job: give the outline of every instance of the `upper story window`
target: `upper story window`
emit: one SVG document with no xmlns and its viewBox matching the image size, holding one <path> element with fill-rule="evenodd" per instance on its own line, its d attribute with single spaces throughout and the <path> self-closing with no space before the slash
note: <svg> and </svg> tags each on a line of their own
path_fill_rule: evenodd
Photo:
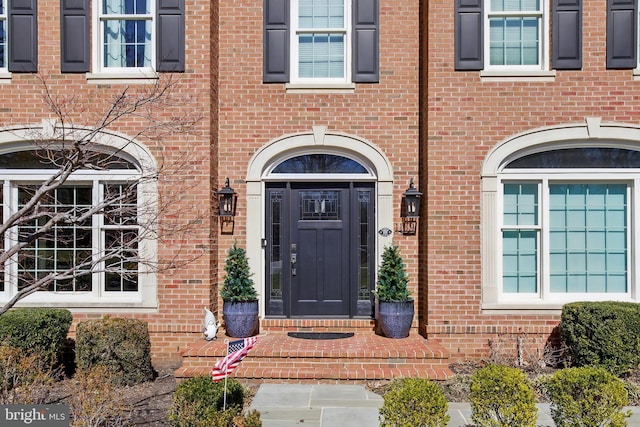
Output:
<svg viewBox="0 0 640 427">
<path fill-rule="evenodd" d="M 545 22 L 549 21 L 545 17 L 546 13 L 543 0 L 487 0 L 488 7 L 486 7 L 487 15 L 488 32 L 489 36 L 486 42 L 486 49 L 488 49 L 489 67 L 524 67 L 541 68 L 545 67 L 542 46 L 547 33 Z"/>
<path fill-rule="evenodd" d="M 292 81 L 299 81 L 320 80 L 330 82 L 347 82 L 348 76 L 349 34 L 349 0 L 295 0 L 291 2 L 292 7 L 293 27 L 295 31 L 295 36 L 291 38 L 292 44 Z"/>
<path fill-rule="evenodd" d="M 552 69 L 582 69 L 582 1 L 554 1 L 554 9 L 550 9 L 550 0 L 455 0 L 454 29 L 455 70 L 484 70 L 486 76 L 510 74 L 517 76 L 548 77 L 553 75 Z"/>
<path fill-rule="evenodd" d="M 120 70 L 124 68 L 151 69 L 153 62 L 153 46 L 155 42 L 153 1 L 149 0 L 102 0 L 99 14 L 101 47 L 100 64 L 102 70 Z"/>
<path fill-rule="evenodd" d="M 264 0 L 263 78 L 265 83 L 286 83 L 320 85 L 340 84 L 344 85 L 359 82 L 378 83 L 379 21 L 378 0 L 292 0 L 288 2 L 279 0 Z"/>
<path fill-rule="evenodd" d="M 89 2 L 61 2 L 61 71 L 67 73 L 80 73 L 93 72 L 92 78 L 118 78 L 118 73 L 128 78 L 152 78 L 155 72 L 184 72 L 185 68 L 185 1 L 135 0 L 93 0 L 90 7 Z"/>
<path fill-rule="evenodd" d="M 7 69 L 7 9 L 5 5 L 4 0 L 0 0 L 0 69 Z"/>
</svg>

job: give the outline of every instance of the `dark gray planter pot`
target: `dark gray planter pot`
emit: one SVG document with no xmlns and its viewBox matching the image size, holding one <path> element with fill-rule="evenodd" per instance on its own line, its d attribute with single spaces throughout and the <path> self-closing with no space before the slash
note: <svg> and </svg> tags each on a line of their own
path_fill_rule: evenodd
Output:
<svg viewBox="0 0 640 427">
<path fill-rule="evenodd" d="M 258 300 L 247 302 L 233 302 L 223 301 L 223 314 L 227 336 L 238 338 L 244 338 L 253 336 L 257 329 L 259 320 L 258 313 Z"/>
<path fill-rule="evenodd" d="M 403 338 L 408 337 L 414 314 L 414 301 L 398 302 L 385 302 L 379 301 L 378 324 L 380 329 L 385 336 L 391 338 Z"/>
</svg>

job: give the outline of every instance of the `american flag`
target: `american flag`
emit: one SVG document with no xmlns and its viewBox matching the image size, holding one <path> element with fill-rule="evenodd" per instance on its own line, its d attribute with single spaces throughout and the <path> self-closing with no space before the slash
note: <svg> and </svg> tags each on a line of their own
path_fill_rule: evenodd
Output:
<svg viewBox="0 0 640 427">
<path fill-rule="evenodd" d="M 238 366 L 240 362 L 248 353 L 250 349 L 254 346 L 257 341 L 257 337 L 252 337 L 241 340 L 232 341 L 228 343 L 227 355 L 216 363 L 213 368 L 211 374 L 214 382 L 224 378 L 229 374 Z"/>
</svg>

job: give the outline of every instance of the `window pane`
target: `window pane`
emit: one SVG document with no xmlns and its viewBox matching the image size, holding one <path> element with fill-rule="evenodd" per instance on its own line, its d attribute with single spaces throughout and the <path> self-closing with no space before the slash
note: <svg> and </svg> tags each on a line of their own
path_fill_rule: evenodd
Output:
<svg viewBox="0 0 640 427">
<path fill-rule="evenodd" d="M 104 41 L 103 39 L 104 59 L 104 67 L 151 67 L 151 32 L 152 22 L 149 20 L 108 20 L 103 23 L 104 27 Z"/>
<path fill-rule="evenodd" d="M 302 78 L 340 78 L 344 77 L 344 36 L 341 34 L 306 34 L 299 36 L 299 76 Z"/>
<path fill-rule="evenodd" d="M 540 11 L 540 0 L 491 0 L 491 11 L 495 12 L 502 11 Z"/>
<path fill-rule="evenodd" d="M 272 173 L 338 173 L 361 174 L 367 174 L 366 168 L 359 163 L 351 159 L 341 156 L 326 154 L 311 154 L 307 155 L 297 156 L 284 161 L 277 166 Z"/>
<path fill-rule="evenodd" d="M 492 17 L 490 20 L 490 61 L 491 65 L 538 65 L 539 39 L 539 19 L 535 17 L 526 18 L 516 17 Z"/>
<path fill-rule="evenodd" d="M 343 0 L 300 0 L 298 10 L 299 28 L 344 28 L 344 4 Z"/>
<path fill-rule="evenodd" d="M 551 292 L 600 292 L 627 292 L 627 186 L 623 184 L 551 184 L 549 188 L 550 214 L 550 228 L 549 233 Z"/>
<path fill-rule="evenodd" d="M 503 232 L 503 289 L 505 293 L 536 293 L 538 280 L 537 266 L 538 254 L 537 248 L 538 232 L 531 230 L 507 230 Z"/>
<path fill-rule="evenodd" d="M 579 148 L 575 149 L 567 149 L 550 151 L 528 155 L 515 160 L 508 164 L 506 168 L 640 168 L 640 151 L 612 148 Z"/>
<path fill-rule="evenodd" d="M 105 261 L 105 290 L 121 292 L 134 291 L 138 290 L 137 280 L 138 272 L 138 233 L 136 229 L 110 229 L 105 231 L 104 235 L 105 243 L 105 252 L 114 256 Z"/>
<path fill-rule="evenodd" d="M 46 289 L 52 291 L 66 292 L 91 290 L 92 239 L 91 218 L 83 219 L 82 217 L 91 206 L 92 186 L 64 186 L 54 190 L 44 196 L 41 200 L 39 212 L 40 216 L 32 221 L 18 227 L 18 240 L 28 243 L 20 252 L 18 258 L 19 289 L 29 285 L 36 279 L 54 275 L 61 278 L 53 280 Z M 18 188 L 19 209 L 31 199 L 38 187 L 25 185 Z M 46 225 L 52 216 L 61 214 L 65 217 L 49 227 Z"/>
<path fill-rule="evenodd" d="M 537 184 L 504 184 L 504 212 L 503 221 L 505 225 L 538 225 L 538 188 Z"/>
<path fill-rule="evenodd" d="M 103 9 L 102 7 L 103 14 L 115 14 L 119 15 L 130 14 L 150 14 L 150 0 L 103 0 Z"/>
</svg>

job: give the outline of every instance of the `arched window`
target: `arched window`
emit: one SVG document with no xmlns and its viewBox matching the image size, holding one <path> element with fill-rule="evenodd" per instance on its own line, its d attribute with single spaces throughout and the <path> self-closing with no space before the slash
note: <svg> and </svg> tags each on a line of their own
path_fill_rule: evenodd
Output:
<svg viewBox="0 0 640 427">
<path fill-rule="evenodd" d="M 639 191 L 640 187 L 640 147 L 623 140 L 583 138 L 575 139 L 575 129 L 564 136 L 574 135 L 571 141 L 541 141 L 541 131 L 517 137 L 495 148 L 489 155 L 485 164 L 495 164 L 495 175 L 485 168 L 483 181 L 483 308 L 560 308 L 564 303 L 581 300 L 637 300 L 638 288 L 635 278 L 638 273 L 640 241 L 636 229 L 640 215 Z M 494 158 L 500 153 L 501 160 Z"/>
<path fill-rule="evenodd" d="M 105 147 L 104 151 L 67 151 L 55 148 L 43 149 L 26 146 L 21 149 L 0 153 L 0 216 L 7 227 L 1 239 L 0 253 L 11 253 L 0 270 L 0 299 L 7 300 L 18 292 L 41 281 L 45 284 L 24 301 L 28 303 L 58 303 L 68 306 L 117 306 L 124 303 L 131 307 L 155 304 L 155 291 L 150 293 L 146 290 L 149 277 L 142 278 L 145 271 L 141 254 L 151 247 L 146 238 L 149 224 L 142 224 L 150 208 L 141 204 L 140 194 L 147 191 L 141 164 L 125 152 Z M 63 169 L 79 155 L 84 156 L 70 175 L 64 176 Z"/>
<path fill-rule="evenodd" d="M 291 158 L 284 161 L 274 168 L 272 173 L 276 174 L 287 173 L 295 173 L 304 174 L 308 173 L 319 174 L 368 174 L 367 169 L 356 161 L 349 158 L 337 155 L 327 154 L 308 154 Z"/>
</svg>

